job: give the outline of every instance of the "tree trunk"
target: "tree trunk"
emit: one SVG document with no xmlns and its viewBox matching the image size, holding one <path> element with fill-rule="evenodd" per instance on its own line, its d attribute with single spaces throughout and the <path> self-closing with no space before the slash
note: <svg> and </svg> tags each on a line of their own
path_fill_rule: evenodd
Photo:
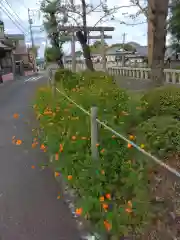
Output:
<svg viewBox="0 0 180 240">
<path fill-rule="evenodd" d="M 82 47 L 83 53 L 85 59 L 85 63 L 87 67 L 87 69 L 91 70 L 89 71 L 94 71 L 94 69 L 91 57 L 90 50 L 90 49 L 86 41 L 85 41 L 83 33 L 81 31 L 77 31 L 79 32 L 76 32 L 76 35 Z"/>
<path fill-rule="evenodd" d="M 82 47 L 83 53 L 85 59 L 85 63 L 88 70 L 89 69 L 90 71 L 94 71 L 94 69 L 91 57 L 89 45 L 87 43 L 87 36 L 88 38 L 87 29 L 86 12 L 86 2 L 85 0 L 81 0 L 82 6 L 82 13 L 83 29 L 83 33 L 82 31 L 78 31 L 76 34 L 77 37 Z"/>
<path fill-rule="evenodd" d="M 169 0 L 148 0 L 149 15 L 148 22 L 148 62 L 149 66 L 151 69 L 151 80 L 154 87 L 163 85 L 164 83 L 164 61 L 166 38 L 166 20 L 168 12 L 168 6 Z"/>
</svg>

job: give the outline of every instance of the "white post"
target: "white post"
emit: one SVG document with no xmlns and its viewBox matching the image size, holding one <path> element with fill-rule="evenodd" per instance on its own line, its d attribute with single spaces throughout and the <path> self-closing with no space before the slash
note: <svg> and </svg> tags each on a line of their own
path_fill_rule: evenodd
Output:
<svg viewBox="0 0 180 240">
<path fill-rule="evenodd" d="M 101 31 L 101 37 L 102 51 L 102 63 L 103 71 L 106 71 L 106 56 L 105 51 L 104 36 L 104 31 Z"/>
<path fill-rule="evenodd" d="M 98 146 L 97 148 L 98 140 L 98 125 L 97 120 L 96 122 L 97 116 L 98 108 L 94 106 L 92 107 L 91 108 L 91 150 L 92 158 L 96 160 L 97 158 L 98 160 Z"/>
<path fill-rule="evenodd" d="M 72 61 L 72 71 L 75 72 L 76 72 L 76 62 L 75 47 L 75 34 L 73 31 L 72 36 L 71 47 Z"/>
</svg>

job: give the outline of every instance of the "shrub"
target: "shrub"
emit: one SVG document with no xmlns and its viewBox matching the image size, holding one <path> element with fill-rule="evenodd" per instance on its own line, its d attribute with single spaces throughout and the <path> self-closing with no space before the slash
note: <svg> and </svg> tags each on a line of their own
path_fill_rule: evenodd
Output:
<svg viewBox="0 0 180 240">
<path fill-rule="evenodd" d="M 148 146 L 151 151 L 152 152 L 161 156 L 163 156 L 167 154 L 172 152 L 176 152 L 176 153 L 180 151 L 180 122 L 172 117 L 173 116 L 155 116 L 151 118 L 148 121 L 144 122 L 138 126 L 137 131 L 140 137 L 140 139 L 142 139 L 146 142 Z"/>
<path fill-rule="evenodd" d="M 99 154 L 99 159 L 95 160 L 91 158 L 91 151 L 90 136 L 91 132 L 90 125 L 90 117 L 86 115 L 74 105 L 68 102 L 65 98 L 60 95 L 56 95 L 56 101 L 51 100 L 50 91 L 40 91 L 37 101 L 37 110 L 40 114 L 40 123 L 44 130 L 44 137 L 43 142 L 50 153 L 59 158 L 59 161 L 53 161 L 55 171 L 59 171 L 69 183 L 76 191 L 80 197 L 76 207 L 82 209 L 82 214 L 91 221 L 98 230 L 102 229 L 104 231 L 105 229 L 118 238 L 124 236 L 129 233 L 137 233 L 140 229 L 149 219 L 148 181 L 146 171 L 143 166 L 142 162 L 138 159 L 134 162 L 135 153 L 133 148 L 128 148 L 126 143 L 103 128 L 99 128 L 99 143 L 97 146 Z M 85 72 L 75 76 L 78 84 L 74 87 L 73 81 L 70 77 L 62 80 L 67 94 L 74 100 L 88 111 L 93 104 L 97 105 L 99 110 L 98 117 L 105 121 L 114 128 L 123 130 L 127 128 L 128 119 L 132 118 L 129 104 L 130 100 L 128 95 L 125 91 L 118 88 L 112 83 L 112 78 L 104 73 L 93 73 Z M 58 149 L 63 147 L 63 152 Z"/>
<path fill-rule="evenodd" d="M 155 89 L 154 89 L 145 94 L 142 98 L 143 106 L 145 106 L 145 110 L 144 110 L 143 114 L 146 119 L 150 117 L 158 115 L 158 116 L 163 115 L 170 115 L 174 117 L 179 119 L 180 115 L 180 103 L 179 105 L 180 99 L 180 88 L 178 88 L 174 86 L 167 86 Z"/>
</svg>

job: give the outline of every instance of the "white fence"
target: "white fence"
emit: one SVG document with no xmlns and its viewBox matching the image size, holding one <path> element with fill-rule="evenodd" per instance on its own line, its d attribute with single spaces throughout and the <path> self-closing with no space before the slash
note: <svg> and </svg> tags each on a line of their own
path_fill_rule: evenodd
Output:
<svg viewBox="0 0 180 240">
<path fill-rule="evenodd" d="M 121 76 L 129 78 L 139 79 L 148 80 L 150 79 L 150 73 L 151 69 L 149 68 L 140 68 L 122 67 L 107 67 L 107 70 L 110 75 L 117 76 Z M 168 83 L 176 84 L 180 84 L 180 70 L 172 69 L 164 69 L 165 78 L 165 82 Z M 77 71 L 83 70 L 87 69 L 86 68 L 84 64 L 77 64 Z M 96 70 L 102 70 L 101 64 L 95 64 L 94 66 Z M 70 69 L 72 68 L 71 64 L 65 64 L 65 67 Z"/>
</svg>

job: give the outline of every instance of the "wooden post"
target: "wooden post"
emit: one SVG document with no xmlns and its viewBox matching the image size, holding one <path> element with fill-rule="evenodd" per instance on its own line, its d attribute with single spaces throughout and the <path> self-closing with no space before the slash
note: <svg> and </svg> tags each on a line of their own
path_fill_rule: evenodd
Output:
<svg viewBox="0 0 180 240">
<path fill-rule="evenodd" d="M 102 63 L 103 71 L 107 72 L 106 71 L 106 55 L 105 51 L 104 36 L 104 32 L 102 29 L 101 34 L 101 38 L 102 52 Z"/>
<path fill-rule="evenodd" d="M 98 125 L 97 120 L 96 122 L 97 116 L 98 108 L 94 106 L 92 107 L 91 108 L 91 150 L 92 158 L 96 160 L 98 159 L 98 150 L 97 146 L 98 142 Z"/>
<path fill-rule="evenodd" d="M 75 45 L 75 34 L 73 30 L 72 35 L 71 47 L 72 61 L 72 71 L 75 72 L 76 72 L 76 60 Z"/>
</svg>

